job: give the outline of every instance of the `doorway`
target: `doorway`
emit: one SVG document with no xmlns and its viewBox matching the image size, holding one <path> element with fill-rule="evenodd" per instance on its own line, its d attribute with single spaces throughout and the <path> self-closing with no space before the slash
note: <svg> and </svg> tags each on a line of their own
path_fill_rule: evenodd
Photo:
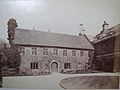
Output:
<svg viewBox="0 0 120 90">
<path fill-rule="evenodd" d="M 59 72 L 58 69 L 59 69 L 59 65 L 58 62 L 52 62 L 51 65 L 51 72 Z"/>
</svg>

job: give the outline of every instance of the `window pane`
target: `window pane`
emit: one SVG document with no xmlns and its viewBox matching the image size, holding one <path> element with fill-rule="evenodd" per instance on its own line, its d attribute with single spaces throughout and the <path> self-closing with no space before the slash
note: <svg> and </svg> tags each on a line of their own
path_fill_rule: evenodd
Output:
<svg viewBox="0 0 120 90">
<path fill-rule="evenodd" d="M 76 50 L 72 50 L 72 56 L 76 56 Z"/>
<path fill-rule="evenodd" d="M 37 48 L 32 48 L 32 55 L 37 55 Z"/>
<path fill-rule="evenodd" d="M 70 69 L 71 67 L 70 63 L 64 63 L 64 69 Z"/>
<path fill-rule="evenodd" d="M 33 69 L 32 66 L 33 68 L 32 63 L 30 63 L 31 67 L 31 69 Z"/>
<path fill-rule="evenodd" d="M 36 69 L 38 69 L 38 62 L 36 62 Z"/>
<path fill-rule="evenodd" d="M 58 49 L 55 48 L 53 52 L 54 55 L 58 55 Z"/>
<path fill-rule="evenodd" d="M 25 48 L 24 47 L 20 47 L 20 51 L 19 49 L 21 55 L 25 55 Z"/>
<path fill-rule="evenodd" d="M 63 56 L 67 56 L 67 50 L 63 50 Z"/>
<path fill-rule="evenodd" d="M 84 56 L 84 51 L 82 49 L 80 52 L 81 57 L 82 56 Z"/>
<path fill-rule="evenodd" d="M 48 55 L 48 49 L 47 48 L 43 48 L 43 55 Z"/>
<path fill-rule="evenodd" d="M 33 69 L 35 69 L 35 63 L 33 63 Z"/>
</svg>

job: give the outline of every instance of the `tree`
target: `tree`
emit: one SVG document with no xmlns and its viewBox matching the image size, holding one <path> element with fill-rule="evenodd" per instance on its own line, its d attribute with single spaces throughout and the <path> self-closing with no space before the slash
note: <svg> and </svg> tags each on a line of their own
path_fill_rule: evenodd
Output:
<svg viewBox="0 0 120 90">
<path fill-rule="evenodd" d="M 4 53 L 6 57 L 5 56 L 6 60 L 5 62 L 7 67 L 10 68 L 17 68 L 15 69 L 19 68 L 19 67 L 21 63 L 21 59 L 18 49 L 15 47 L 10 47 L 9 49 L 8 47 Z"/>
<path fill-rule="evenodd" d="M 21 59 L 18 49 L 15 47 L 10 47 L 8 48 L 4 48 L 2 51 L 2 56 L 1 65 L 3 73 L 3 75 L 8 75 L 6 76 L 17 74 L 18 76 L 19 71 L 19 67 L 21 63 Z M 8 70 L 12 69 L 11 70 L 11 71 Z"/>
<path fill-rule="evenodd" d="M 1 68 L 2 68 L 1 65 L 0 65 L 0 87 L 2 87 L 2 71 L 1 71 Z M 0 54 L 0 64 L 1 64 L 1 58 L 2 58 L 1 54 Z M 1 53 L 1 52 L 0 52 Z"/>
</svg>

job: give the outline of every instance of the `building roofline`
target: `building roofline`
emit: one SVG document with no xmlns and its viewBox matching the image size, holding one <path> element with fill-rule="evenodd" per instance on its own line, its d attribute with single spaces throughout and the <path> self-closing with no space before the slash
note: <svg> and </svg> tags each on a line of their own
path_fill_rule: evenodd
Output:
<svg viewBox="0 0 120 90">
<path fill-rule="evenodd" d="M 53 48 L 57 48 L 70 49 L 83 50 L 90 50 L 94 51 L 94 49 L 90 49 L 78 48 L 66 47 L 57 46 L 53 46 L 41 45 L 35 45 L 23 44 L 14 44 L 14 46 L 20 46 L 33 47 L 42 47 Z"/>
<path fill-rule="evenodd" d="M 89 42 L 92 46 L 94 48 L 93 44 L 92 43 L 86 35 L 85 33 L 84 35 L 85 37 Z"/>
<path fill-rule="evenodd" d="M 14 29 L 18 29 L 26 31 L 30 31 L 41 32 L 54 34 L 64 35 L 77 37 L 83 37 L 78 35 L 67 34 L 54 32 L 49 31 L 51 32 L 47 31 L 35 30 L 30 29 L 22 28 L 17 27 L 17 28 Z M 83 34 L 83 36 L 84 36 L 84 35 Z"/>
<path fill-rule="evenodd" d="M 107 29 L 108 31 L 118 26 L 120 26 L 120 24 L 118 24 L 116 25 L 111 27 Z M 96 37 L 98 35 L 100 35 L 102 30 L 95 36 Z"/>
<path fill-rule="evenodd" d="M 98 43 L 105 40 L 112 38 L 120 34 L 118 33 L 116 34 L 115 34 L 111 36 L 104 37 L 103 39 L 96 40 L 92 42 L 93 44 Z"/>
</svg>

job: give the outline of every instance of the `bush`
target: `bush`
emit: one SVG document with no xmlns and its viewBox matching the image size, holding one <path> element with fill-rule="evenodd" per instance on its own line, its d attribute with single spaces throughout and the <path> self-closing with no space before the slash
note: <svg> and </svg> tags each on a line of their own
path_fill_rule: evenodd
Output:
<svg viewBox="0 0 120 90">
<path fill-rule="evenodd" d="M 67 69 L 65 70 L 61 70 L 60 73 L 67 74 L 78 74 L 85 73 L 89 73 L 91 71 L 80 69 Z"/>
<path fill-rule="evenodd" d="M 0 88 L 2 88 L 2 81 L 0 81 Z"/>
<path fill-rule="evenodd" d="M 6 66 L 2 68 L 2 72 L 3 76 L 18 76 L 19 74 L 17 70 L 17 68 L 9 68 Z"/>
<path fill-rule="evenodd" d="M 61 70 L 61 73 L 66 74 L 73 74 L 77 71 L 76 70 L 68 69 L 64 70 Z"/>
<path fill-rule="evenodd" d="M 64 73 L 64 70 L 61 70 L 60 73 Z"/>
<path fill-rule="evenodd" d="M 76 69 L 76 73 L 86 73 L 88 71 L 78 69 L 77 71 Z"/>
</svg>

